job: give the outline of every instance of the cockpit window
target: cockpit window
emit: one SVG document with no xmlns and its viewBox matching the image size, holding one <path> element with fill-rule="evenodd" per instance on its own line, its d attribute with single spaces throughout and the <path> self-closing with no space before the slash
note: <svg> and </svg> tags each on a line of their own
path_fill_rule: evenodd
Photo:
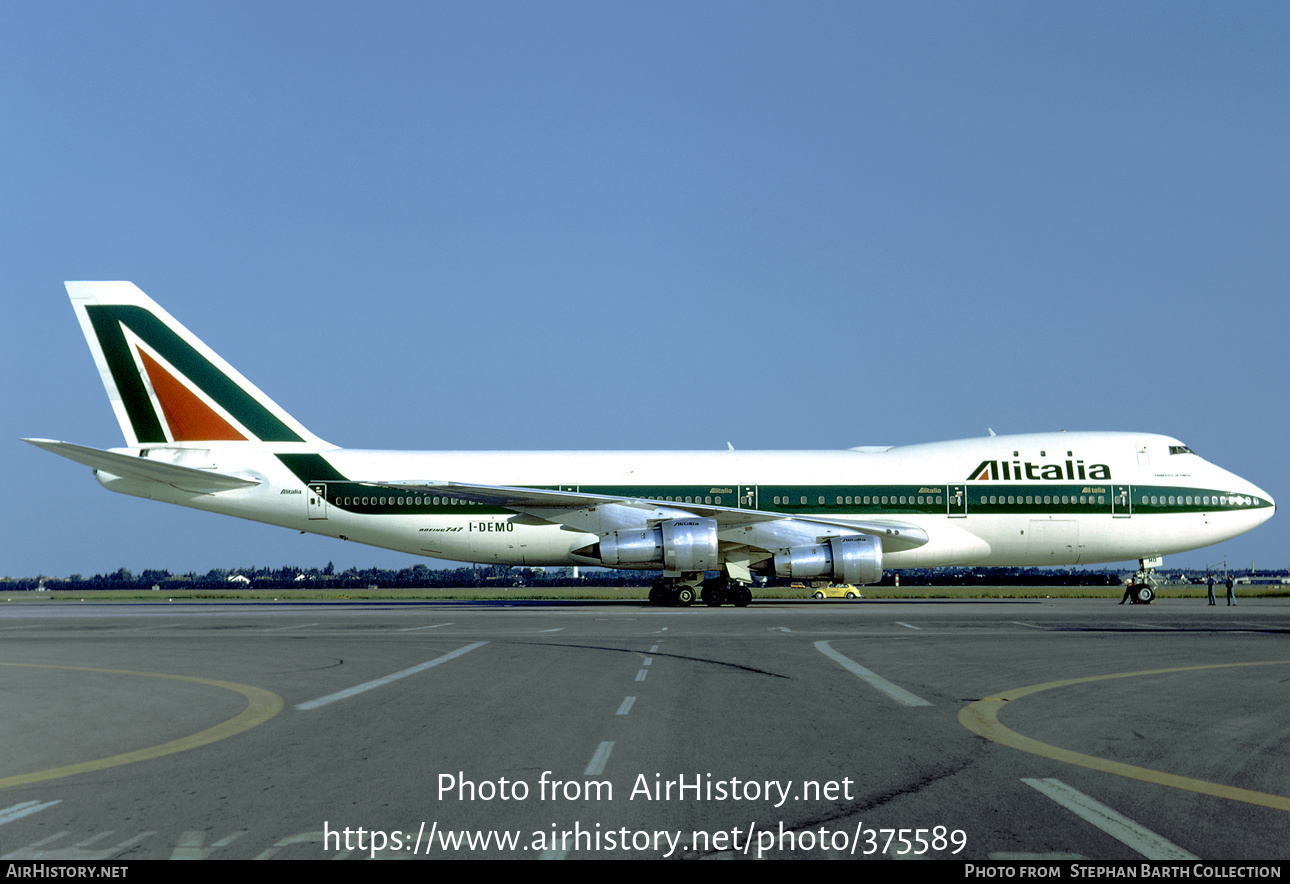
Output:
<svg viewBox="0 0 1290 884">
<path fill-rule="evenodd" d="M 1182 445 L 1169 445 L 1169 452 L 1171 455 L 1180 454 L 1195 454 L 1188 446 Z"/>
</svg>

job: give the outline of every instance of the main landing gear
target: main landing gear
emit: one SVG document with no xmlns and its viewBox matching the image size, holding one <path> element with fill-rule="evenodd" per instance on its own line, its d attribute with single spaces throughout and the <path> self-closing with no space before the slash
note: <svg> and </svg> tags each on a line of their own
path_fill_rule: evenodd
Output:
<svg viewBox="0 0 1290 884">
<path fill-rule="evenodd" d="M 712 608 L 728 603 L 740 607 L 748 606 L 752 598 L 751 590 L 745 585 L 723 576 L 707 578 L 701 573 L 658 579 L 652 585 L 649 597 L 651 604 L 658 606 L 671 605 L 688 606 L 699 600 Z"/>
</svg>

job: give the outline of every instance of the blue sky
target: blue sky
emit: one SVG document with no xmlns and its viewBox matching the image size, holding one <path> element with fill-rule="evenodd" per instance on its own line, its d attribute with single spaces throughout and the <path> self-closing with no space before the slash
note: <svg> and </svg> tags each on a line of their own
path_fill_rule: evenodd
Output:
<svg viewBox="0 0 1290 884">
<path fill-rule="evenodd" d="M 1 262 L 8 315 L 0 455 L 7 476 L 0 575 L 68 574 L 162 567 L 178 572 L 251 564 L 408 565 L 413 558 L 107 493 L 84 469 L 17 441 L 35 435 L 109 448 L 122 440 L 61 285 L 64 279 L 132 279 L 316 433 L 342 446 L 425 449 L 836 448 L 1060 429 L 1133 430 L 1171 434 L 1285 502 L 1288 486 L 1285 342 L 1290 312 L 1290 7 L 1283 3 L 508 3 L 13 2 L 0 6 Z M 1247 536 L 1165 563 L 1290 566 L 1284 514 Z"/>
</svg>

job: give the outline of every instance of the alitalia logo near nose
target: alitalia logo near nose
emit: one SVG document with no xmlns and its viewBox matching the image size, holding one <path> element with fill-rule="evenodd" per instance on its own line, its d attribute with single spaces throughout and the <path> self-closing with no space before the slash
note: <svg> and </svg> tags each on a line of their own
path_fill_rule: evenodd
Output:
<svg viewBox="0 0 1290 884">
<path fill-rule="evenodd" d="M 1103 464 L 1086 464 L 1083 460 L 1069 460 L 1059 463 L 1035 463 L 1027 461 L 1007 461 L 983 460 L 968 476 L 967 481 L 1032 480 L 1052 480 L 1056 481 L 1111 480 L 1110 466 Z"/>
</svg>

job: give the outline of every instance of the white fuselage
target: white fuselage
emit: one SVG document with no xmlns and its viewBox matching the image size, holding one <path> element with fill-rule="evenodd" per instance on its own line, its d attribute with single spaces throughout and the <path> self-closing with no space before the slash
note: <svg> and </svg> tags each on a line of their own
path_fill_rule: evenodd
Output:
<svg viewBox="0 0 1290 884">
<path fill-rule="evenodd" d="M 429 557 L 472 562 L 538 566 L 595 563 L 573 553 L 597 541 L 597 536 L 525 514 L 476 505 L 432 492 L 397 491 L 364 483 L 461 482 L 628 496 L 663 501 L 683 511 L 687 503 L 754 510 L 833 522 L 888 520 L 919 526 L 929 536 L 926 545 L 885 554 L 885 568 L 963 564 L 1025 566 L 1086 564 L 1163 556 L 1213 544 L 1250 530 L 1273 515 L 1275 502 L 1258 487 L 1192 453 L 1175 439 L 1151 434 L 1074 432 L 992 437 L 873 450 L 811 452 L 749 451 L 417 452 L 303 449 L 295 446 L 219 442 L 151 447 L 148 457 L 255 479 L 258 486 L 209 494 L 198 494 L 99 473 L 100 482 L 113 490 Z M 738 544 L 737 529 L 721 530 L 722 546 Z"/>
</svg>

